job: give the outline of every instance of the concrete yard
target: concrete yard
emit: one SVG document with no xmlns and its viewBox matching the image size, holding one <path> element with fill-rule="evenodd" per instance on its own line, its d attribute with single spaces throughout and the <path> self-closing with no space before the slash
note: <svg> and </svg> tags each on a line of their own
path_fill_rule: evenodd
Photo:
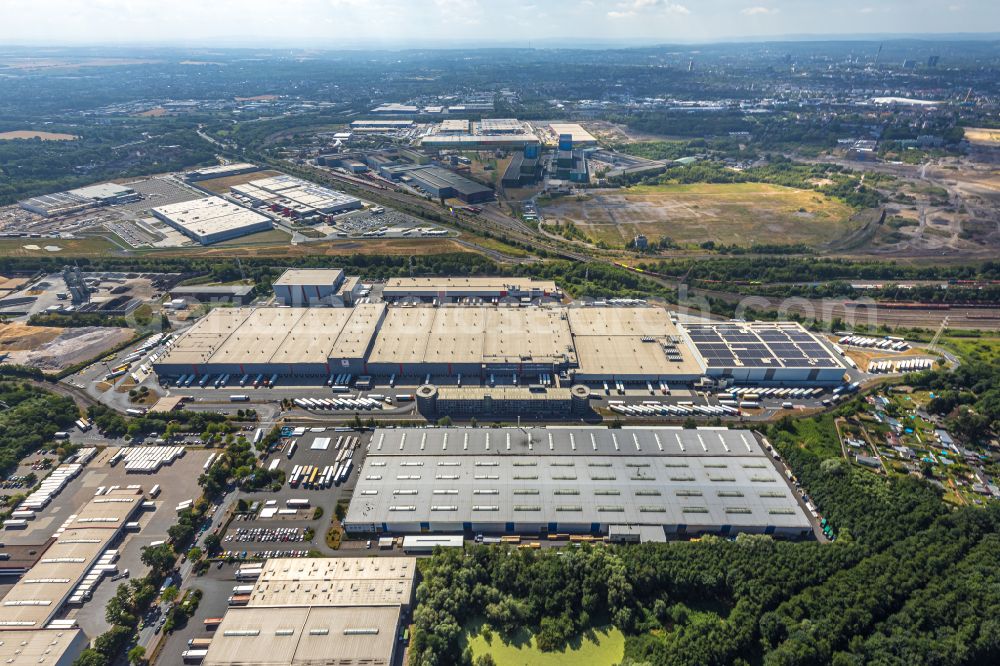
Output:
<svg viewBox="0 0 1000 666">
<path fill-rule="evenodd" d="M 129 569 L 131 577 L 144 575 L 148 569 L 140 562 L 141 548 L 166 537 L 168 528 L 176 522 L 175 506 L 181 501 L 199 497 L 201 492 L 196 480 L 210 452 L 202 450 L 192 450 L 169 466 L 164 466 L 155 474 L 126 473 L 122 463 L 112 468 L 106 463 L 118 447 L 108 447 L 98 454 L 33 521 L 29 521 L 27 529 L 15 532 L 5 531 L 4 542 L 10 544 L 42 544 L 72 515 L 78 512 L 80 507 L 92 499 L 98 487 L 123 486 L 138 484 L 148 493 L 154 484 L 159 484 L 163 492 L 155 499 L 156 511 L 140 513 L 140 531 L 126 535 L 118 547 L 120 558 L 117 563 L 119 570 Z M 71 609 L 66 616 L 76 618 L 81 627 L 89 637 L 97 636 L 108 628 L 104 615 L 105 604 L 114 594 L 117 584 L 105 579 L 96 589 L 91 600 L 78 609 Z"/>
</svg>

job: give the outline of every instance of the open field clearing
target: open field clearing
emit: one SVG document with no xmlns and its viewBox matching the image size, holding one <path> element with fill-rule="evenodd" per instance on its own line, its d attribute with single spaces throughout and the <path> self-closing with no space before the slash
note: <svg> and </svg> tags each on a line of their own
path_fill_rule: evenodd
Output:
<svg viewBox="0 0 1000 666">
<path fill-rule="evenodd" d="M 56 372 L 80 362 L 90 359 L 130 339 L 135 333 L 129 329 L 105 327 L 51 328 L 51 333 L 44 332 L 49 327 L 35 327 L 8 325 L 0 332 L 0 351 L 10 352 L 6 362 L 32 366 L 47 372 Z M 11 346 L 6 346 L 8 339 Z"/>
<path fill-rule="evenodd" d="M 101 57 L 69 57 L 65 58 L 53 57 L 6 57 L 0 58 L 0 68 L 6 68 L 12 70 L 69 70 L 87 67 L 115 67 L 131 65 L 154 64 L 162 61 L 148 59 Z"/>
<path fill-rule="evenodd" d="M 122 248 L 103 237 L 93 237 L 74 239 L 54 239 L 50 238 L 34 239 L 0 239 L 0 256 L 11 257 L 35 257 L 44 256 L 77 257 L 104 256 L 118 253 Z"/>
<path fill-rule="evenodd" d="M 974 128 L 965 128 L 965 137 L 970 143 L 987 145 L 1000 146 L 1000 129 Z"/>
<path fill-rule="evenodd" d="M 198 186 L 218 194 L 227 194 L 232 186 L 241 185 L 256 180 L 281 175 L 280 172 L 272 170 L 265 170 L 226 177 L 203 180 L 197 183 Z"/>
<path fill-rule="evenodd" d="M 214 244 L 217 247 L 234 247 L 254 245 L 271 245 L 290 242 L 291 236 L 287 232 L 280 228 L 276 228 L 224 241 Z"/>
<path fill-rule="evenodd" d="M 572 222 L 591 239 L 617 245 L 628 243 L 638 234 L 645 234 L 652 243 L 665 236 L 681 244 L 696 244 L 708 241 L 730 245 L 748 246 L 757 243 L 821 245 L 842 237 L 856 226 L 850 220 L 854 210 L 845 204 L 825 197 L 815 192 L 765 184 L 740 183 L 649 186 L 634 187 L 624 191 L 598 190 L 581 198 L 571 197 L 555 200 L 544 207 L 548 224 Z"/>
<path fill-rule="evenodd" d="M 28 130 L 18 130 L 0 133 L 0 140 L 34 139 L 35 138 L 45 141 L 73 141 L 78 139 L 79 137 L 70 134 Z"/>
<path fill-rule="evenodd" d="M 57 327 L 41 327 L 31 326 L 20 323 L 10 323 L 8 324 L 0 324 L 0 352 L 23 351 L 30 351 L 45 343 L 49 343 L 61 334 L 64 329 Z"/>
<path fill-rule="evenodd" d="M 966 363 L 982 362 L 987 363 L 992 363 L 1000 360 L 1000 337 L 981 335 L 974 337 L 944 336 L 944 344 L 958 353 Z"/>
<path fill-rule="evenodd" d="M 624 636 L 619 629 L 612 627 L 600 627 L 586 633 L 582 638 L 571 641 L 568 649 L 561 651 L 543 652 L 537 648 L 533 635 L 529 641 L 527 636 L 510 644 L 504 643 L 498 635 L 494 634 L 490 643 L 480 634 L 471 635 L 468 640 L 474 656 L 490 654 L 498 666 L 567 666 L 583 664 L 590 666 L 611 666 L 620 662 L 624 655 Z"/>
</svg>

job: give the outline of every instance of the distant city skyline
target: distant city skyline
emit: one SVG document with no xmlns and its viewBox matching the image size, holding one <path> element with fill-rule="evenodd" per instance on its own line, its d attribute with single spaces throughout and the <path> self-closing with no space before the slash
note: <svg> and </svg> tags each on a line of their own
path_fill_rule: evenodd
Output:
<svg viewBox="0 0 1000 666">
<path fill-rule="evenodd" d="M 277 4 L 271 0 L 159 0 L 4 0 L 0 6 L 0 44 L 76 45 L 89 44 L 154 44 L 158 45 L 359 48 L 390 48 L 410 45 L 443 46 L 503 45 L 563 46 L 575 39 L 583 43 L 640 44 L 816 36 L 911 35 L 992 31 L 1000 30 L 1000 3 L 990 0 L 836 0 L 507 0 L 285 0 Z"/>
</svg>

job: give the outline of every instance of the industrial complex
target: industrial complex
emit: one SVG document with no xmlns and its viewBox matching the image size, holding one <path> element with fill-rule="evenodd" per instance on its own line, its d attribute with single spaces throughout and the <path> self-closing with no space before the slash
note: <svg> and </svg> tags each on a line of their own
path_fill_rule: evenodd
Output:
<svg viewBox="0 0 1000 666">
<path fill-rule="evenodd" d="M 414 591 L 417 559 L 410 557 L 339 557 L 335 558 L 269 559 L 262 565 L 250 592 L 229 608 L 215 631 L 202 662 L 207 666 L 290 664 L 366 664 L 374 666 L 392 664 L 397 648 L 397 632 L 403 611 L 409 609 Z"/>
<path fill-rule="evenodd" d="M 668 535 L 747 532 L 803 537 L 811 533 L 810 522 L 795 495 L 751 431 L 716 428 L 683 429 L 678 427 L 607 429 L 605 428 L 501 428 L 391 429 L 375 431 L 344 525 L 351 533 L 475 532 L 497 534 L 583 533 L 607 535 L 614 540 L 666 541 Z"/>
<path fill-rule="evenodd" d="M 526 382 L 553 378 L 568 388 L 572 383 L 631 382 L 692 383 L 705 376 L 734 382 L 835 384 L 843 380 L 845 365 L 827 345 L 797 323 L 679 324 L 662 308 L 643 305 L 567 305 L 543 298 L 558 293 L 554 283 L 502 278 L 397 278 L 385 285 L 386 300 L 402 304 L 364 303 L 345 308 L 310 308 L 303 305 L 347 305 L 357 284 L 336 270 L 289 270 L 274 284 L 277 300 L 288 307 L 216 309 L 179 337 L 154 365 L 159 375 L 256 373 L 286 377 L 324 377 L 336 372 L 375 376 L 463 378 L 486 383 L 501 374 Z"/>
<path fill-rule="evenodd" d="M 159 207 L 151 209 L 154 216 L 202 245 L 207 245 L 271 229 L 273 224 L 270 218 L 219 197 L 207 197 Z"/>
<path fill-rule="evenodd" d="M 438 126 L 436 132 L 424 137 L 421 141 L 422 147 L 432 150 L 448 149 L 471 150 L 512 149 L 523 149 L 527 146 L 540 144 L 538 136 L 523 122 L 515 119 L 484 119 L 478 122 L 466 123 L 463 127 L 452 120 L 447 120 Z"/>
<path fill-rule="evenodd" d="M 114 570 L 118 554 L 116 547 L 128 524 L 143 510 L 145 495 L 139 485 L 103 490 L 82 506 L 61 525 L 53 525 L 55 535 L 40 547 L 40 555 L 26 568 L 13 573 L 21 576 L 6 593 L 0 606 L 0 656 L 8 663 L 20 664 L 35 663 L 69 666 L 87 643 L 86 637 L 73 619 L 63 619 L 64 611 L 71 606 L 79 606 L 90 597 L 91 591 L 105 575 Z M 9 530 L 17 521 L 7 520 L 4 527 Z"/>
<path fill-rule="evenodd" d="M 71 214 L 99 206 L 115 205 L 137 201 L 141 198 L 140 194 L 130 187 L 112 183 L 106 183 L 30 198 L 19 202 L 20 207 L 31 212 L 47 217 L 52 217 Z"/>
<path fill-rule="evenodd" d="M 232 185 L 230 192 L 253 207 L 266 206 L 272 211 L 279 212 L 291 217 L 304 219 L 319 215 L 331 215 L 362 208 L 363 204 L 359 199 L 288 175 L 280 175 L 262 179 L 254 180 L 242 185 Z"/>
<path fill-rule="evenodd" d="M 338 269 L 288 269 L 272 284 L 276 298 L 282 305 L 295 306 L 314 306 L 318 305 L 341 306 L 352 304 L 361 292 L 360 279 L 356 276 L 346 277 L 343 271 Z"/>
</svg>

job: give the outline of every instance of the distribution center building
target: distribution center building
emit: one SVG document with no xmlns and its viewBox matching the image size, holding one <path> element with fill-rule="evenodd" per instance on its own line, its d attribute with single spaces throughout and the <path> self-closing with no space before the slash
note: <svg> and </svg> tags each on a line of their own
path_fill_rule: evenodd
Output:
<svg viewBox="0 0 1000 666">
<path fill-rule="evenodd" d="M 185 177 L 188 182 L 195 182 L 219 178 L 236 176 L 261 170 L 260 166 L 250 163 L 230 163 L 230 164 L 211 166 L 193 170 L 187 173 Z"/>
<path fill-rule="evenodd" d="M 340 557 L 334 558 L 267 559 L 245 606 L 230 607 L 215 632 L 203 661 L 206 666 L 241 664 L 247 666 L 282 666 L 296 664 L 365 664 L 371 666 L 388 666 L 393 663 L 398 647 L 397 635 L 403 610 L 410 607 L 414 591 L 416 560 L 411 557 Z"/>
<path fill-rule="evenodd" d="M 442 199 L 457 198 L 467 203 L 479 203 L 491 200 L 494 194 L 492 189 L 446 169 L 435 166 L 428 166 L 408 171 L 406 175 L 422 190 L 428 194 Z"/>
<path fill-rule="evenodd" d="M 633 308 L 584 307 L 567 309 L 568 322 L 572 332 L 578 361 L 578 368 L 574 374 L 576 381 L 692 381 L 704 375 L 704 367 L 699 357 L 691 350 L 664 308 Z"/>
<path fill-rule="evenodd" d="M 332 215 L 363 208 L 362 202 L 355 197 L 288 175 L 280 175 L 251 181 L 245 184 L 231 186 L 230 191 L 233 195 L 246 200 L 255 206 L 266 206 L 272 211 L 295 217 L 305 218 L 318 215 Z"/>
<path fill-rule="evenodd" d="M 334 304 L 334 300 L 338 300 L 339 291 L 345 280 L 344 270 L 338 269 L 286 269 L 273 284 L 273 290 L 278 301 L 285 305 L 306 306 L 312 304 Z M 338 305 L 344 305 L 341 300 Z"/>
<path fill-rule="evenodd" d="M 400 428 L 375 430 L 343 525 L 349 533 L 430 533 L 551 534 L 556 533 L 621 534 L 640 527 L 646 539 L 661 541 L 673 535 L 760 533 L 803 539 L 811 534 L 811 524 L 805 510 L 752 431 L 717 428 L 688 429 L 665 427 L 609 428 Z"/>
<path fill-rule="evenodd" d="M 262 308 L 216 309 L 178 337 L 153 366 L 160 375 L 256 373 L 284 376 L 318 376 L 337 372 L 402 378 L 463 377 L 474 383 L 512 375 L 525 383 L 537 378 L 559 379 L 562 386 L 608 382 L 661 382 L 690 384 L 705 376 L 735 383 L 803 384 L 834 384 L 843 380 L 846 369 L 829 346 L 797 324 L 736 322 L 694 325 L 675 324 L 665 309 L 650 306 L 474 305 L 438 307 L 363 303 L 351 308 Z M 451 283 L 399 284 L 406 293 L 447 294 Z M 334 284 L 336 277 L 325 271 L 318 277 L 288 275 L 289 282 Z M 489 291 L 500 284 L 461 287 Z"/>
<path fill-rule="evenodd" d="M 808 382 L 829 383 L 842 381 L 846 368 L 844 363 L 824 344 L 798 323 L 740 322 L 729 322 L 717 324 L 685 325 L 684 329 L 693 346 L 704 360 L 707 376 L 730 379 L 736 382 Z"/>
<path fill-rule="evenodd" d="M 141 195 L 132 188 L 114 183 L 103 183 L 67 191 L 44 195 L 20 201 L 19 206 L 24 209 L 46 217 L 51 217 L 71 214 L 99 206 L 115 205 L 133 202 L 141 199 Z"/>
<path fill-rule="evenodd" d="M 409 299 L 428 301 L 436 300 L 441 303 L 465 299 L 480 299 L 486 301 L 495 301 L 503 299 L 532 299 L 545 297 L 562 298 L 562 293 L 553 281 L 514 277 L 478 277 L 403 278 L 397 277 L 388 279 L 383 290 L 383 298 L 387 301 L 395 301 Z"/>
<path fill-rule="evenodd" d="M 220 197 L 213 196 L 154 208 L 150 211 L 157 218 L 203 245 L 207 245 L 255 233 L 272 229 L 272 220 L 261 214 L 230 202 Z"/>
<path fill-rule="evenodd" d="M 359 374 L 362 370 L 376 332 L 385 315 L 385 304 L 363 304 L 352 308 L 216 308 L 200 320 L 173 343 L 154 365 L 159 375 L 204 374 L 258 374 L 286 376 L 326 376 L 335 372 L 349 372 Z"/>
<path fill-rule="evenodd" d="M 72 662 L 79 650 L 86 646 L 86 638 L 77 630 L 67 630 L 65 638 L 61 634 L 50 634 L 47 628 L 52 621 L 60 617 L 66 605 L 81 604 L 92 587 L 95 574 L 98 580 L 106 574 L 101 561 L 114 562 L 117 556 L 116 546 L 128 522 L 135 520 L 142 508 L 144 493 L 138 486 L 114 489 L 93 497 L 57 529 L 54 537 L 36 562 L 5 594 L 0 609 L 0 656 L 11 651 L 3 646 L 15 640 L 25 640 L 25 654 L 30 654 L 38 646 L 30 646 L 37 639 L 24 636 L 46 636 L 52 650 L 47 658 L 39 657 L 36 661 L 61 664 Z"/>
<path fill-rule="evenodd" d="M 575 123 L 550 123 L 549 128 L 556 137 L 561 137 L 565 135 L 570 135 L 573 147 L 587 147 L 596 146 L 598 142 L 595 137 L 580 125 Z"/>
</svg>

